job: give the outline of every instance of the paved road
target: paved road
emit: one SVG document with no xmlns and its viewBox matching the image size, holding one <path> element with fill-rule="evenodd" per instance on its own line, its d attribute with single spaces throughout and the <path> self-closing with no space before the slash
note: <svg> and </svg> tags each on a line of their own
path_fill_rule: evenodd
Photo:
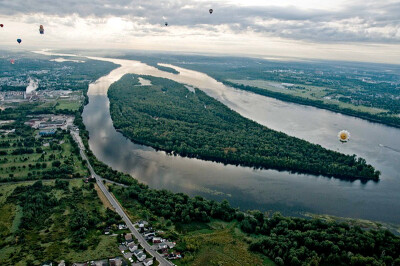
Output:
<svg viewBox="0 0 400 266">
<path fill-rule="evenodd" d="M 167 260 L 158 253 L 154 251 L 144 238 L 138 231 L 128 217 L 115 198 L 111 194 L 107 189 L 103 182 L 103 178 L 96 174 L 89 161 L 84 151 L 84 147 L 82 143 L 81 139 L 77 132 L 72 132 L 71 130 L 71 134 L 76 142 L 77 142 L 80 149 L 80 153 L 82 157 L 87 163 L 87 164 L 92 176 L 96 177 L 96 182 L 99 187 L 116 211 L 122 218 L 132 233 L 144 249 L 150 254 L 156 258 L 159 263 L 163 266 L 168 265 L 175 265 Z"/>
</svg>

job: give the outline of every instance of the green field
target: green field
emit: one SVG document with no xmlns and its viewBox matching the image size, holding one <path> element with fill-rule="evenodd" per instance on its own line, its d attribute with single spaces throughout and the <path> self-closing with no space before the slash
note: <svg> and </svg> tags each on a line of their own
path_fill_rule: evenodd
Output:
<svg viewBox="0 0 400 266">
<path fill-rule="evenodd" d="M 65 109 L 72 111 L 77 111 L 81 105 L 81 102 L 77 101 L 63 100 L 58 100 L 56 107 L 56 110 L 60 110 Z"/>
<path fill-rule="evenodd" d="M 58 172 L 54 173 L 77 177 L 87 175 L 87 170 L 83 164 L 75 143 L 67 132 L 59 131 L 53 136 L 47 137 L 40 137 L 38 134 L 39 130 L 34 130 L 26 126 L 16 125 L 16 133 L 4 134 L 0 136 L 0 151 L 2 155 L 0 159 L 0 181 L 7 179 L 14 181 L 30 179 L 34 179 L 47 178 L 46 175 L 56 168 L 59 170 L 65 169 L 62 173 Z M 56 178 L 61 176 L 53 176 Z"/>
<path fill-rule="evenodd" d="M 103 230 L 107 225 L 108 220 L 116 221 L 114 215 L 110 215 L 102 204 L 91 184 L 85 184 L 79 179 L 57 182 L 53 180 L 43 181 L 42 187 L 32 181 L 17 184 L 0 184 L 0 265 L 36 265 L 49 260 L 59 262 L 64 259 L 68 263 L 115 257 L 120 255 L 117 244 L 116 237 L 102 235 Z M 32 199 L 25 203 L 24 198 Z M 84 230 L 77 230 L 73 228 L 84 228 Z M 42 199 L 49 198 L 44 203 Z"/>
<path fill-rule="evenodd" d="M 190 250 L 187 254 L 184 259 L 175 261 L 175 265 L 250 265 L 275 265 L 275 263 L 266 257 L 256 253 L 250 252 L 248 248 L 249 244 L 246 242 L 251 242 L 251 239 L 247 238 L 237 227 L 237 222 L 232 222 L 213 221 L 204 225 L 206 228 L 201 229 L 197 228 L 191 228 L 191 225 L 185 225 L 180 229 L 185 231 L 179 233 L 183 235 L 180 240 L 184 246 Z"/>
<path fill-rule="evenodd" d="M 335 99 L 334 96 L 340 97 L 342 95 L 336 94 L 336 90 L 333 90 L 327 87 L 323 87 L 307 85 L 299 84 L 292 84 L 292 86 L 284 86 L 279 82 L 264 80 L 241 80 L 227 79 L 227 81 L 238 84 L 242 85 L 255 87 L 263 89 L 274 92 L 284 93 L 290 95 L 304 98 L 314 100 L 321 100 L 325 103 L 330 104 L 335 104 L 342 108 L 348 108 L 356 111 L 365 112 L 372 114 L 386 113 L 388 110 L 360 105 L 355 105 L 350 103 L 346 103 Z M 331 99 L 325 97 L 330 97 Z"/>
</svg>

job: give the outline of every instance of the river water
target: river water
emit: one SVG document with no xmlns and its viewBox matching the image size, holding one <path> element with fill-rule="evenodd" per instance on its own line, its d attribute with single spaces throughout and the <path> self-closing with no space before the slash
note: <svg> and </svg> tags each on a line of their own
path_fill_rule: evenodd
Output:
<svg viewBox="0 0 400 266">
<path fill-rule="evenodd" d="M 115 169 L 127 173 L 154 188 L 163 188 L 192 195 L 201 195 L 211 199 L 228 199 L 233 206 L 243 209 L 258 209 L 266 211 L 280 211 L 285 214 L 296 215 L 305 212 L 375 220 L 379 221 L 400 223 L 400 130 L 382 125 L 316 108 L 281 101 L 231 88 L 202 73 L 170 65 L 163 65 L 177 69 L 181 74 L 167 73 L 137 61 L 94 57 L 88 58 L 113 62 L 121 66 L 89 86 L 89 103 L 85 108 L 83 114 L 84 122 L 90 134 L 90 147 L 98 159 Z M 200 89 L 242 115 L 268 127 L 347 154 L 356 154 L 364 158 L 382 172 L 380 181 L 363 184 L 359 181 L 351 182 L 319 176 L 296 174 L 271 170 L 256 170 L 246 167 L 240 167 L 176 156 L 169 156 L 164 153 L 145 146 L 134 144 L 115 130 L 110 116 L 107 90 L 112 83 L 118 80 L 126 73 L 144 74 L 171 79 Z M 352 137 L 348 144 L 339 144 L 336 135 L 342 129 L 350 130 Z"/>
</svg>

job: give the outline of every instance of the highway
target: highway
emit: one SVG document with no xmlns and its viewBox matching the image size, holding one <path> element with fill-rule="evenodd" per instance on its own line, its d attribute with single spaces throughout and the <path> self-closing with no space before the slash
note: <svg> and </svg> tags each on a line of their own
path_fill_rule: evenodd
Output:
<svg viewBox="0 0 400 266">
<path fill-rule="evenodd" d="M 100 176 L 96 174 L 89 161 L 84 151 L 85 148 L 80 137 L 78 133 L 71 131 L 71 134 L 73 138 L 77 143 L 80 149 L 80 153 L 82 157 L 87 163 L 90 172 L 93 177 L 95 177 L 97 184 L 103 193 L 114 208 L 116 212 L 120 215 L 134 236 L 138 241 L 139 244 L 150 254 L 157 259 L 160 265 L 175 265 L 167 260 L 154 250 L 151 247 L 144 238 L 138 231 L 133 224 L 115 198 L 111 194 L 107 189 L 103 182 L 104 179 Z"/>
</svg>

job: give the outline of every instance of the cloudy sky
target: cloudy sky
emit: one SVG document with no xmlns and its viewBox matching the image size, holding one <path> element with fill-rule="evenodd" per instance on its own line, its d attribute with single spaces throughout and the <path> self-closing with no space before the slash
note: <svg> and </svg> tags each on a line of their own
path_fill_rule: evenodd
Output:
<svg viewBox="0 0 400 266">
<path fill-rule="evenodd" d="M 22 38 L 22 47 L 63 48 L 113 48 L 214 53 L 261 56 L 283 56 L 396 63 L 400 64 L 400 0 L 221 0 L 215 1 L 195 0 L 74 0 L 0 0 L 0 23 L 5 24 L 0 30 L 0 45 L 17 46 L 16 39 Z M 40 24 L 44 24 L 45 34 L 40 36 L 38 30 Z M 211 8 L 215 10 L 211 16 L 207 11 Z M 168 27 L 163 26 L 165 21 L 169 23 Z"/>
</svg>

